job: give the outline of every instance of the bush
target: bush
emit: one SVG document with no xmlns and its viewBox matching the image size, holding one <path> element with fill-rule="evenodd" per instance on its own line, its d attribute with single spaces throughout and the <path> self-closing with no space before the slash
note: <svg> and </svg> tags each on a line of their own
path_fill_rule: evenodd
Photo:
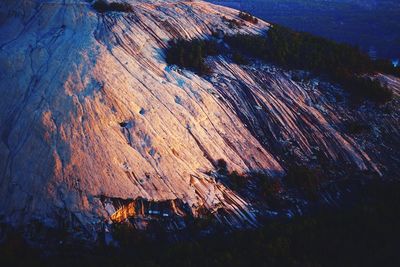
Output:
<svg viewBox="0 0 400 267">
<path fill-rule="evenodd" d="M 259 179 L 259 187 L 261 191 L 261 195 L 264 197 L 272 197 L 282 192 L 283 188 L 281 182 L 278 178 L 272 178 L 268 176 L 260 174 L 256 175 Z"/>
<path fill-rule="evenodd" d="M 255 35 L 247 34 L 236 34 L 238 35 L 227 36 L 224 38 L 225 42 L 229 45 L 232 50 L 237 53 L 247 55 L 261 59 L 265 59 L 266 44 L 267 40 L 264 36 Z"/>
<path fill-rule="evenodd" d="M 230 19 L 225 17 L 224 15 L 222 18 L 222 21 L 228 24 L 228 27 L 233 29 L 236 28 L 242 28 L 240 27 L 244 24 L 242 22 L 234 19 Z"/>
<path fill-rule="evenodd" d="M 106 1 L 102 0 L 98 0 L 93 4 L 93 8 L 98 12 L 101 13 L 114 11 L 119 12 L 133 12 L 133 9 L 131 5 L 127 3 L 121 3 L 115 2 L 107 3 Z"/>
<path fill-rule="evenodd" d="M 286 182 L 289 187 L 300 188 L 304 190 L 311 197 L 315 196 L 319 188 L 320 184 L 323 180 L 319 173 L 315 170 L 302 165 L 293 165 L 289 166 L 286 177 L 284 178 Z"/>
<path fill-rule="evenodd" d="M 239 174 L 238 172 L 234 171 L 232 173 L 228 174 L 229 183 L 230 183 L 232 189 L 238 191 L 236 190 L 242 189 L 246 186 L 247 180 L 248 178 Z"/>
<path fill-rule="evenodd" d="M 306 33 L 299 33 L 278 25 L 274 25 L 268 32 L 268 36 L 238 34 L 233 36 L 226 37 L 225 40 L 232 49 L 237 53 L 243 54 L 274 63 L 282 67 L 290 69 L 300 69 L 312 72 L 319 75 L 327 75 L 333 82 L 337 82 L 357 98 L 368 99 L 377 103 L 384 103 L 392 99 L 392 93 L 387 87 L 383 86 L 377 81 L 362 77 L 361 75 L 376 72 L 380 72 L 394 74 L 398 73 L 397 67 L 396 69 L 387 61 L 380 61 L 374 62 L 367 55 L 358 49 L 346 44 L 341 44 L 319 37 Z"/>
<path fill-rule="evenodd" d="M 144 237 L 142 233 L 138 230 L 136 230 L 133 226 L 128 223 L 120 223 L 118 224 L 114 224 L 113 227 L 113 237 L 120 245 L 125 246 L 130 245 L 137 244 L 144 241 Z"/>
<path fill-rule="evenodd" d="M 87 243 L 82 244 L 75 242 L 67 246 L 60 246 L 47 244 L 39 251 L 40 246 L 34 243 L 30 246 L 19 237 L 0 243 L 0 266 L 167 266 L 332 266 L 400 266 L 400 259 L 398 251 L 400 234 L 398 215 L 400 211 L 400 183 L 396 180 L 391 182 L 380 179 L 370 181 L 366 179 L 358 189 L 360 193 L 355 195 L 352 204 L 340 209 L 315 210 L 311 213 L 288 220 L 283 219 L 269 220 L 257 229 L 230 231 L 228 235 L 225 231 L 216 231 L 211 235 L 199 238 L 191 234 L 183 239 L 172 238 L 170 242 L 146 239 L 130 242 L 136 238 L 137 232 L 129 227 L 119 230 L 126 242 L 121 242 L 118 248 L 97 246 Z M 206 217 L 204 222 L 195 225 L 195 232 L 213 223 Z"/>
<path fill-rule="evenodd" d="M 267 36 L 258 35 L 240 34 L 223 37 L 229 49 L 220 49 L 215 41 L 207 41 L 195 39 L 188 41 L 182 39 L 171 41 L 167 50 L 167 63 L 191 69 L 201 75 L 211 73 L 211 69 L 205 64 L 205 57 L 211 55 L 232 53 L 232 60 L 238 64 L 248 64 L 247 56 L 273 63 L 288 69 L 301 69 L 317 75 L 326 75 L 331 81 L 339 84 L 352 95 L 353 99 L 360 100 L 368 99 L 376 103 L 381 104 L 391 100 L 393 96 L 392 91 L 378 81 L 365 77 L 365 74 L 372 74 L 376 71 L 400 76 L 400 71 L 385 60 L 373 61 L 364 53 L 357 48 L 345 44 L 341 44 L 306 33 L 296 32 L 281 26 L 275 25 L 269 29 Z M 240 26 L 240 22 L 223 17 L 223 20 Z M 247 18 L 246 12 L 240 15 Z"/>
<path fill-rule="evenodd" d="M 223 159 L 219 159 L 218 161 L 217 159 L 216 165 L 218 173 L 225 175 L 228 173 L 227 166 L 227 164 L 225 160 Z"/>
<path fill-rule="evenodd" d="M 251 23 L 256 24 L 258 23 L 258 19 L 255 17 L 254 17 L 248 13 L 240 11 L 238 16 L 242 19 Z"/>
<path fill-rule="evenodd" d="M 232 56 L 232 60 L 237 64 L 241 65 L 245 65 L 249 64 L 249 61 L 241 54 L 237 52 L 234 52 Z"/>
<path fill-rule="evenodd" d="M 214 55 L 218 53 L 217 46 L 215 42 L 211 41 L 207 41 L 195 39 L 193 40 L 187 40 L 179 39 L 170 41 L 166 50 L 166 60 L 167 64 L 173 64 L 177 65 L 181 67 L 188 68 L 193 70 L 197 73 L 201 75 L 205 75 L 211 73 L 211 69 L 205 63 L 205 57 L 209 55 Z"/>
<path fill-rule="evenodd" d="M 358 101 L 366 98 L 375 102 L 381 104 L 385 103 L 389 101 L 393 98 L 393 92 L 387 87 L 381 84 L 378 80 L 374 80 L 368 77 L 361 77 L 345 75 L 337 77 L 337 81 L 345 88 L 350 92 L 353 98 Z"/>
<path fill-rule="evenodd" d="M 353 134 L 360 134 L 369 131 L 370 127 L 366 124 L 355 121 L 351 121 L 346 124 L 347 131 L 348 133 Z"/>
<path fill-rule="evenodd" d="M 396 77 L 400 77 L 400 65 L 395 67 L 393 65 L 391 61 L 389 60 L 387 60 L 379 59 L 375 61 L 375 65 L 378 70 L 384 73 L 390 74 L 396 76 Z"/>
</svg>

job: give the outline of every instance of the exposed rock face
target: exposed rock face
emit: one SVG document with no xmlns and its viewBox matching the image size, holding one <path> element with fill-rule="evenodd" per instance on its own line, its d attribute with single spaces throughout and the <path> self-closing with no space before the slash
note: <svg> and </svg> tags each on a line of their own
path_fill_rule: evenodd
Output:
<svg viewBox="0 0 400 267">
<path fill-rule="evenodd" d="M 380 171 L 368 154 L 349 136 L 340 132 L 336 126 L 343 120 L 336 104 L 332 104 L 324 98 L 320 86 L 306 87 L 293 82 L 287 73 L 264 65 L 252 68 L 241 67 L 223 58 L 209 58 L 215 72 L 214 76 L 203 78 L 188 71 L 166 66 L 162 49 L 171 38 L 189 38 L 210 36 L 212 30 L 220 29 L 229 34 L 238 31 L 249 33 L 263 33 L 270 25 L 261 21 L 256 25 L 246 22 L 240 29 L 230 28 L 221 16 L 238 19 L 238 11 L 201 2 L 151 1 L 131 1 L 134 11 L 128 14 L 112 12 L 97 14 L 86 1 L 9 1 L 1 3 L 0 43 L 0 213 L 4 221 L 19 225 L 36 219 L 50 225 L 56 225 L 67 218 L 94 230 L 100 221 L 111 218 L 116 220 L 137 212 L 133 203 L 122 215 L 113 214 L 101 198 L 140 199 L 157 202 L 178 201 L 185 204 L 194 216 L 203 207 L 213 212 L 221 208 L 248 222 L 255 220 L 247 202 L 214 179 L 208 172 L 215 169 L 217 159 L 225 159 L 229 169 L 241 172 L 263 171 L 273 175 L 284 174 L 285 148 L 289 147 L 294 156 L 308 162 L 313 160 L 316 148 L 327 160 L 349 164 L 360 169 Z M 400 84 L 395 78 L 392 83 Z"/>
</svg>

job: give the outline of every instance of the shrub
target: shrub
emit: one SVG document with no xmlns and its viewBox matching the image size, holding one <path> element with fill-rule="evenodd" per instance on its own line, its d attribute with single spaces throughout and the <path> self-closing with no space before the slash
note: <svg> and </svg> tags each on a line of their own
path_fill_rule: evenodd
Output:
<svg viewBox="0 0 400 267">
<path fill-rule="evenodd" d="M 237 64 L 241 65 L 245 65 L 249 64 L 249 61 L 241 54 L 237 52 L 234 52 L 232 56 L 232 60 Z"/>
<path fill-rule="evenodd" d="M 367 55 L 358 49 L 346 44 L 341 44 L 319 37 L 306 33 L 299 33 L 278 25 L 274 25 L 268 32 L 268 36 L 238 34 L 233 36 L 226 37 L 225 40 L 232 49 L 236 52 L 267 61 L 272 62 L 282 67 L 290 69 L 300 69 L 312 72 L 316 74 L 323 74 L 328 76 L 333 82 L 337 82 L 352 94 L 355 98 L 368 99 L 380 104 L 389 101 L 392 97 L 392 93 L 387 87 L 383 86 L 377 81 L 362 77 L 365 74 L 376 72 L 382 72 L 391 74 L 395 74 L 399 71 L 386 61 L 380 61 L 374 62 Z"/>
<path fill-rule="evenodd" d="M 311 196 L 314 196 L 318 190 L 319 186 L 322 181 L 322 179 L 318 172 L 315 170 L 302 165 L 292 165 L 289 166 L 285 180 L 288 186 L 296 188 L 300 188 L 302 189 Z"/>
<path fill-rule="evenodd" d="M 247 177 L 240 175 L 238 172 L 234 171 L 232 173 L 228 174 L 229 182 L 231 186 L 232 189 L 235 190 L 243 189 L 246 185 L 247 181 Z"/>
<path fill-rule="evenodd" d="M 133 12 L 133 9 L 131 5 L 127 3 L 121 3 L 115 2 L 107 3 L 106 1 L 102 0 L 98 0 L 93 4 L 93 8 L 98 12 L 101 13 L 114 11 L 119 12 Z"/>
<path fill-rule="evenodd" d="M 246 21 L 250 22 L 254 24 L 257 24 L 258 23 L 258 19 L 255 17 L 254 17 L 248 13 L 240 11 L 238 17 Z"/>
<path fill-rule="evenodd" d="M 219 159 L 218 161 L 217 159 L 216 165 L 218 173 L 225 175 L 228 173 L 227 166 L 227 164 L 225 160 L 223 159 Z"/>
<path fill-rule="evenodd" d="M 274 196 L 280 193 L 283 189 L 281 182 L 278 178 L 272 178 L 264 174 L 257 174 L 256 177 L 258 177 L 259 181 L 259 186 L 261 193 L 262 197 L 269 197 Z"/>
<path fill-rule="evenodd" d="M 352 97 L 356 100 L 360 100 L 364 98 L 371 100 L 379 104 L 385 103 L 391 100 L 393 96 L 393 92 L 387 87 L 381 84 L 378 80 L 374 80 L 368 77 L 346 76 L 341 76 L 337 78 L 338 82 L 351 93 Z"/>
<path fill-rule="evenodd" d="M 266 47 L 266 43 L 267 39 L 263 36 L 254 35 L 248 34 L 236 34 L 238 35 L 228 36 L 224 37 L 225 42 L 229 45 L 232 50 L 237 53 L 247 55 L 258 58 L 264 59 L 265 55 Z"/>
<path fill-rule="evenodd" d="M 360 134 L 369 131 L 370 127 L 366 124 L 355 121 L 351 121 L 346 124 L 347 131 L 348 133 L 353 134 Z"/>
<path fill-rule="evenodd" d="M 232 53 L 232 60 L 239 64 L 248 64 L 247 56 L 273 63 L 288 69 L 301 69 L 314 74 L 327 76 L 331 81 L 339 84 L 352 95 L 353 99 L 358 100 L 368 99 L 376 103 L 381 104 L 391 100 L 393 95 L 392 91 L 378 81 L 364 76 L 378 72 L 400 75 L 400 69 L 394 67 L 387 61 L 383 60 L 373 61 L 368 56 L 357 48 L 345 44 L 341 44 L 306 33 L 296 32 L 279 25 L 275 25 L 269 29 L 267 36 L 258 35 L 240 34 L 223 37 L 229 48 L 220 49 L 215 41 L 193 40 L 188 41 L 180 39 L 170 42 L 167 52 L 167 63 L 191 69 L 201 75 L 211 73 L 211 69 L 205 64 L 205 57 L 211 55 Z M 222 19 L 233 25 L 240 26 L 240 22 L 223 17 Z M 246 18 L 245 12 L 240 15 Z"/>
<path fill-rule="evenodd" d="M 263 225 L 255 229 L 244 229 L 231 231 L 218 230 L 207 236 L 198 237 L 191 232 L 183 237 L 174 231 L 169 242 L 145 239 L 132 242 L 130 238 L 137 239 L 129 228 L 121 231 L 127 242 L 121 242 L 117 248 L 98 246 L 84 242 L 74 242 L 67 246 L 59 246 L 52 244 L 46 244 L 39 246 L 35 242 L 30 247 L 26 244 L 21 247 L 3 240 L 0 245 L 0 266 L 150 266 L 278 266 L 400 266 L 400 260 L 398 249 L 400 230 L 398 226 L 398 215 L 400 211 L 400 184 L 398 180 L 388 181 L 363 179 L 359 194 L 353 195 L 358 190 L 352 191 L 353 198 L 351 204 L 339 209 L 316 209 L 302 216 L 296 216 L 290 220 L 270 219 Z M 208 227 L 209 223 L 202 223 L 197 229 Z M 42 248 L 41 254 L 38 248 Z"/>
<path fill-rule="evenodd" d="M 148 247 L 150 241 L 146 231 L 141 230 L 137 229 L 134 225 L 129 222 L 121 222 L 123 223 L 113 224 L 112 227 L 111 232 L 114 240 L 118 245 L 122 247 L 141 246 L 144 248 Z M 149 231 L 153 230 L 153 226 L 150 221 L 147 226 Z"/>
<path fill-rule="evenodd" d="M 376 69 L 380 71 L 381 72 L 393 75 L 399 77 L 400 77 L 400 65 L 398 66 L 393 66 L 392 62 L 389 60 L 379 59 L 375 61 L 375 63 Z"/>
<path fill-rule="evenodd" d="M 209 55 L 214 55 L 218 53 L 217 46 L 214 41 L 207 41 L 195 39 L 193 40 L 189 40 L 178 39 L 169 42 L 168 48 L 166 50 L 166 62 L 169 64 L 175 64 L 181 67 L 192 69 L 196 72 L 201 75 L 205 75 L 211 73 L 211 69 L 205 63 L 205 57 Z"/>
<path fill-rule="evenodd" d="M 231 19 L 227 18 L 224 16 L 222 17 L 222 21 L 228 24 L 228 27 L 233 29 L 234 28 L 242 28 L 240 27 L 244 24 L 242 22 L 235 19 Z"/>
</svg>

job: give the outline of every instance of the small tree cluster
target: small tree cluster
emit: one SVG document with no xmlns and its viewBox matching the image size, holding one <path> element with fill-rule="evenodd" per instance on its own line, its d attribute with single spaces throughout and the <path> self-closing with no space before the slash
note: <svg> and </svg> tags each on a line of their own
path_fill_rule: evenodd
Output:
<svg viewBox="0 0 400 267">
<path fill-rule="evenodd" d="M 393 98 L 393 92 L 386 86 L 381 84 L 378 80 L 374 80 L 368 77 L 360 77 L 352 75 L 343 75 L 338 77 L 337 76 L 337 81 L 345 88 L 349 91 L 354 99 L 358 101 L 366 98 L 371 100 L 379 104 L 385 103 L 389 101 Z"/>
<path fill-rule="evenodd" d="M 218 173 L 222 175 L 227 175 L 228 173 L 227 164 L 225 160 L 223 159 L 219 159 L 218 161 L 217 159 L 216 165 Z"/>
<path fill-rule="evenodd" d="M 350 121 L 346 123 L 346 129 L 348 133 L 353 134 L 360 134 L 366 132 L 370 130 L 370 128 L 367 124 L 356 121 Z"/>
<path fill-rule="evenodd" d="M 113 11 L 120 12 L 133 12 L 133 9 L 131 5 L 127 3 L 125 3 L 113 2 L 109 3 L 104 0 L 98 0 L 93 4 L 93 8 L 98 12 L 101 13 Z"/>
<path fill-rule="evenodd" d="M 231 19 L 227 18 L 224 16 L 222 16 L 222 21 L 226 23 L 227 23 L 228 27 L 233 29 L 236 28 L 241 28 L 243 24 L 243 22 L 235 19 Z"/>
<path fill-rule="evenodd" d="M 354 99 L 359 100 L 367 99 L 380 104 L 391 100 L 393 95 L 390 89 L 376 80 L 365 77 L 376 72 L 381 72 L 400 76 L 399 68 L 395 68 L 387 61 L 382 60 L 376 61 L 371 60 L 368 55 L 349 45 L 338 43 L 306 33 L 296 32 L 281 26 L 275 25 L 269 29 L 267 36 L 258 35 L 240 34 L 224 37 L 225 43 L 229 45 L 229 49 L 219 49 L 215 41 L 195 40 L 175 40 L 170 42 L 167 51 L 167 63 L 191 69 L 201 75 L 211 73 L 210 69 L 205 63 L 205 57 L 209 55 L 224 54 L 232 54 L 232 60 L 238 64 L 249 64 L 248 57 L 255 58 L 276 64 L 286 69 L 301 69 L 319 75 L 323 75 L 327 77 L 333 82 L 337 83 L 350 92 Z M 239 21 L 222 18 L 233 25 L 242 25 Z"/>
<path fill-rule="evenodd" d="M 249 182 L 255 183 L 257 188 L 255 192 L 264 198 L 273 198 L 284 189 L 279 178 L 274 178 L 264 173 L 259 172 L 244 174 L 240 174 L 236 171 L 228 172 L 227 165 L 225 161 L 221 159 L 217 161 L 217 169 L 219 174 L 226 176 L 227 180 L 227 185 L 232 189 L 236 191 L 240 191 L 247 188 L 249 186 Z"/>
<path fill-rule="evenodd" d="M 251 23 L 256 24 L 258 23 L 258 19 L 257 18 L 252 16 L 251 14 L 244 12 L 240 11 L 238 16 L 242 19 Z"/>
<path fill-rule="evenodd" d="M 241 175 L 236 171 L 234 171 L 228 174 L 228 176 L 229 182 L 232 189 L 235 190 L 243 189 L 246 185 L 248 180 L 248 177 Z"/>
<path fill-rule="evenodd" d="M 245 65 L 249 64 L 249 60 L 242 54 L 237 52 L 234 52 L 232 55 L 232 60 L 237 64 L 241 65 Z"/>
<path fill-rule="evenodd" d="M 280 179 L 278 178 L 274 178 L 264 174 L 260 173 L 258 174 L 254 174 L 255 178 L 257 178 L 259 188 L 262 196 L 265 197 L 271 197 L 275 196 L 284 190 Z"/>
<path fill-rule="evenodd" d="M 323 179 L 317 170 L 309 168 L 303 165 L 290 165 L 287 171 L 287 174 L 284 180 L 289 187 L 299 188 L 303 189 L 310 197 L 314 197 L 318 190 Z"/>
<path fill-rule="evenodd" d="M 269 29 L 267 36 L 240 34 L 226 37 L 225 40 L 236 53 L 244 54 L 253 57 L 274 63 L 282 67 L 290 69 L 300 69 L 310 71 L 316 74 L 323 74 L 328 76 L 333 82 L 337 82 L 341 85 L 357 98 L 365 98 L 378 103 L 383 103 L 389 101 L 392 97 L 391 91 L 385 86 L 376 81 L 367 78 L 363 78 L 363 74 L 367 74 L 377 72 L 395 74 L 399 71 L 388 62 L 381 60 L 376 62 L 370 59 L 368 55 L 349 45 L 341 44 L 319 37 L 306 33 L 302 33 L 296 32 L 281 26 L 276 25 Z"/>
<path fill-rule="evenodd" d="M 170 42 L 168 47 L 166 50 L 166 62 L 169 64 L 173 64 L 177 65 L 181 67 L 188 68 L 193 70 L 197 73 L 201 75 L 205 75 L 211 73 L 211 69 L 205 62 L 205 58 L 209 55 L 214 55 L 218 53 L 217 44 L 213 41 L 208 41 L 195 39 L 193 40 L 188 40 L 178 39 Z"/>
</svg>

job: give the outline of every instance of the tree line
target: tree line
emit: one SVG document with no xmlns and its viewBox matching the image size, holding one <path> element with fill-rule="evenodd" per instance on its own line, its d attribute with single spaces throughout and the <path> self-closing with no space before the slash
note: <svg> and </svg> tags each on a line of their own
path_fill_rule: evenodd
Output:
<svg viewBox="0 0 400 267">
<path fill-rule="evenodd" d="M 116 12 L 133 12 L 133 8 L 129 3 L 121 2 L 107 2 L 104 0 L 97 0 L 92 5 L 95 10 L 100 13 L 115 11 Z"/>
<path fill-rule="evenodd" d="M 297 32 L 275 24 L 266 35 L 260 35 L 238 34 L 224 37 L 223 41 L 228 47 L 217 43 L 216 37 L 208 40 L 172 40 L 166 50 L 166 60 L 168 64 L 175 64 L 182 67 L 191 69 L 201 75 L 210 74 L 210 69 L 205 62 L 207 56 L 220 54 L 230 55 L 237 64 L 249 64 L 252 59 L 260 59 L 286 69 L 297 69 L 306 70 L 320 76 L 328 78 L 332 82 L 340 85 L 349 92 L 353 98 L 360 100 L 367 99 L 379 103 L 384 103 L 392 99 L 392 91 L 377 81 L 371 79 L 369 75 L 378 72 L 394 75 L 400 77 L 400 68 L 392 66 L 391 62 L 387 60 L 372 60 L 358 48 L 345 44 L 340 44 L 330 40 L 307 33 Z"/>
</svg>

